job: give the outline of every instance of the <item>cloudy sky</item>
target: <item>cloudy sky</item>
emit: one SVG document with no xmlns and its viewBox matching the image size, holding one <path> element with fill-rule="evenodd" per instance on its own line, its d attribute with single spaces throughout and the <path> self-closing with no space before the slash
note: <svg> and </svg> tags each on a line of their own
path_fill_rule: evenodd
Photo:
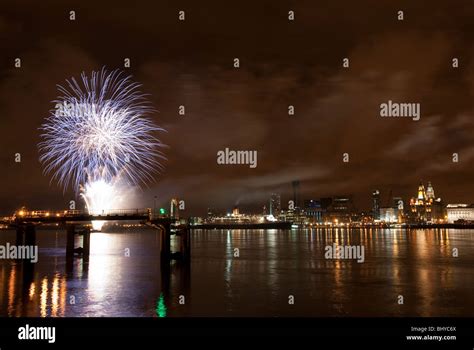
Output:
<svg viewBox="0 0 474 350">
<path fill-rule="evenodd" d="M 63 84 L 66 79 L 104 67 L 123 69 L 141 84 L 158 111 L 152 119 L 168 131 L 159 137 L 167 145 L 165 171 L 156 175 L 156 182 L 138 192 L 136 206 L 151 207 L 154 195 L 163 203 L 172 196 L 184 199 L 188 215 L 203 214 L 209 205 L 225 211 L 237 203 L 248 210 L 259 210 L 272 191 L 281 192 L 284 201 L 290 200 L 291 180 L 300 180 L 303 198 L 352 194 L 359 209 L 369 208 L 371 190 L 378 188 L 386 201 L 389 193 L 406 198 L 415 195 L 418 182 L 431 180 L 437 194 L 447 202 L 474 202 L 474 104 L 474 64 L 473 60 L 474 8 L 472 1 L 431 1 L 429 5 L 412 1 L 277 1 L 174 1 L 96 2 L 86 6 L 83 1 L 33 0 L 3 0 L 0 10 L 0 181 L 0 213 L 7 213 L 22 205 L 37 208 L 63 208 L 75 196 L 72 188 L 65 192 L 43 174 L 38 158 L 39 128 L 58 94 L 56 84 Z M 236 150 L 257 150 L 258 165 L 254 170 L 246 166 L 217 165 L 216 154 L 227 147 Z M 389 101 L 421 104 L 421 120 L 380 117 L 380 104 Z M 185 21 L 178 21 L 179 10 L 185 10 Z M 17 56 L 22 60 L 22 68 L 13 67 Z M 131 68 L 123 68 L 125 58 L 131 58 Z M 452 68 L 452 58 L 459 58 L 459 68 Z M 187 108 L 184 116 L 178 114 L 179 104 Z M 69 21 L 70 10 L 76 11 L 76 21 Z M 289 10 L 295 11 L 295 21 L 288 21 Z M 240 58 L 240 69 L 233 68 L 234 58 Z M 350 68 L 343 68 L 342 59 L 348 57 Z M 398 10 L 404 11 L 404 21 L 397 20 Z M 288 115 L 288 105 L 294 105 L 295 115 Z M 15 163 L 15 152 L 22 155 L 21 163 Z M 453 153 L 459 153 L 459 163 L 452 162 Z M 349 153 L 349 163 L 343 163 L 343 153 Z"/>
</svg>

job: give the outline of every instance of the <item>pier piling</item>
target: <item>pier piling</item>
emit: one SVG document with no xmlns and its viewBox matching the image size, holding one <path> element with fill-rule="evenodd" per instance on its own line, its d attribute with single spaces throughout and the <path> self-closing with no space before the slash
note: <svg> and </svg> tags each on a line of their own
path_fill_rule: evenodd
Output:
<svg viewBox="0 0 474 350">
<path fill-rule="evenodd" d="M 17 226 L 16 231 L 16 245 L 18 246 L 23 245 L 24 241 L 24 227 L 22 226 Z"/>
<path fill-rule="evenodd" d="M 66 258 L 68 259 L 72 259 L 74 255 L 75 234 L 75 225 L 67 225 L 67 237 L 66 254 Z"/>
<path fill-rule="evenodd" d="M 83 257 L 84 261 L 89 261 L 90 249 L 90 230 L 89 228 L 85 228 L 83 232 Z"/>
<path fill-rule="evenodd" d="M 169 260 L 171 256 L 171 241 L 170 228 L 170 224 L 168 223 L 166 224 L 161 224 L 159 225 L 160 229 L 160 238 L 161 260 L 164 261 Z"/>
<path fill-rule="evenodd" d="M 25 245 L 33 246 L 36 245 L 36 230 L 34 225 L 27 225 L 25 231 Z"/>
</svg>

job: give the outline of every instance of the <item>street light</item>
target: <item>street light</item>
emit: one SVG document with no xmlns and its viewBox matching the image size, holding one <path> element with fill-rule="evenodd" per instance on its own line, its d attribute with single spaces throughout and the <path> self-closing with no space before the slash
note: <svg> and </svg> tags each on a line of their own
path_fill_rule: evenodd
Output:
<svg viewBox="0 0 474 350">
<path fill-rule="evenodd" d="M 155 194 L 154 199 L 154 205 L 153 216 L 155 219 L 156 215 L 156 205 L 157 197 Z"/>
</svg>

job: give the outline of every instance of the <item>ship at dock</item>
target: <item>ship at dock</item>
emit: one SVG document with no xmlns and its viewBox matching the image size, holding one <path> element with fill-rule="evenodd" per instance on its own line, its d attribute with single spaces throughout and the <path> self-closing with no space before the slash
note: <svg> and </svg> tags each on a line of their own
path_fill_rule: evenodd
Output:
<svg viewBox="0 0 474 350">
<path fill-rule="evenodd" d="M 282 221 L 277 219 L 271 215 L 257 215 L 241 214 L 237 208 L 234 208 L 234 210 L 226 215 L 216 216 L 210 216 L 203 220 L 190 220 L 190 229 L 291 229 L 293 223 L 289 221 Z"/>
<path fill-rule="evenodd" d="M 214 223 L 206 223 L 190 225 L 190 229 L 292 229 L 292 222 L 284 222 L 278 221 L 276 222 L 248 222 L 242 223 L 236 222 Z"/>
</svg>

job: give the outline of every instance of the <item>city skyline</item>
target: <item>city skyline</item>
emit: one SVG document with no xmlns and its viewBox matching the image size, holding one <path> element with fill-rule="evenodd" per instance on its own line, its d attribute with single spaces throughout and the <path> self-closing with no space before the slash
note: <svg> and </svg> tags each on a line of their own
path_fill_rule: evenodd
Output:
<svg viewBox="0 0 474 350">
<path fill-rule="evenodd" d="M 280 191 L 274 190 L 263 193 L 257 201 L 235 200 L 223 205 L 217 206 L 210 202 L 206 205 L 205 203 L 199 206 L 196 211 L 196 206 L 191 205 L 192 209 L 188 207 L 189 203 L 185 200 L 186 196 L 182 197 L 172 195 L 168 198 L 155 196 L 150 200 L 145 202 L 138 200 L 136 196 L 131 197 L 141 203 L 148 204 L 142 207 L 136 206 L 127 209 L 144 208 L 150 208 L 159 207 L 169 209 L 169 203 L 174 198 L 178 198 L 185 201 L 185 208 L 182 212 L 185 216 L 205 216 L 209 209 L 213 209 L 221 214 L 232 212 L 233 208 L 239 208 L 250 213 L 259 214 L 264 210 L 270 210 L 270 204 L 272 195 L 277 194 L 280 198 L 280 205 L 281 209 L 288 209 L 288 203 L 291 201 L 295 202 L 294 193 L 294 189 L 290 182 L 286 191 Z M 332 193 L 328 192 L 324 195 L 310 195 L 304 192 L 299 191 L 299 198 L 297 205 L 300 209 L 304 209 L 304 201 L 317 200 L 326 198 L 349 197 L 354 204 L 354 212 L 361 213 L 367 213 L 373 211 L 373 191 L 378 191 L 380 198 L 380 208 L 390 207 L 393 199 L 398 198 L 403 199 L 404 205 L 409 206 L 411 198 L 416 197 L 417 188 L 425 182 L 421 181 L 415 185 L 407 195 L 402 195 L 387 186 L 385 191 L 380 189 L 384 187 L 375 188 L 364 195 L 362 199 L 355 196 L 351 193 Z M 6 216 L 23 207 L 33 210 L 60 210 L 67 209 L 70 199 L 64 199 L 64 207 L 58 204 L 48 207 L 42 207 L 38 208 L 24 203 L 18 204 L 9 211 L 5 210 L 0 214 Z M 463 201 L 457 200 L 452 196 L 446 195 L 437 189 L 437 194 L 442 193 L 443 201 L 445 206 L 449 204 L 463 204 L 472 205 L 474 201 Z M 77 202 L 78 208 L 86 208 L 86 204 L 80 197 L 73 200 Z M 451 200 L 446 200 L 446 198 L 454 198 Z M 364 202 L 363 206 L 357 205 Z M 433 183 L 428 180 L 427 184 Z"/>
</svg>

